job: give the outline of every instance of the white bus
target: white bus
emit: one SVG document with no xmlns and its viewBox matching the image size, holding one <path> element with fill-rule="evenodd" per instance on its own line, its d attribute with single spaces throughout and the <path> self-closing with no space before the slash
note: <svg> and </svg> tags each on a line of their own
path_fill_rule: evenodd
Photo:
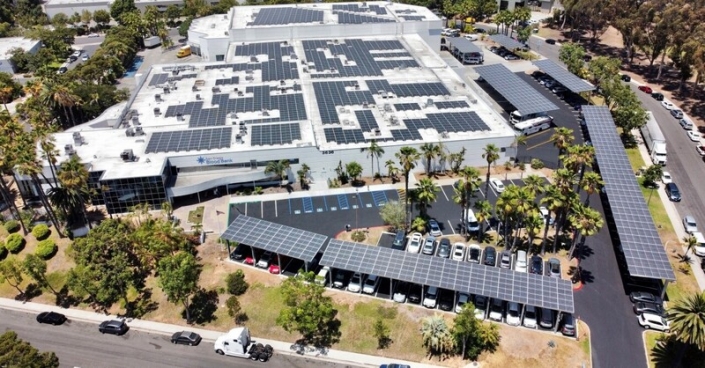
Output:
<svg viewBox="0 0 705 368">
<path fill-rule="evenodd" d="M 514 125 L 515 130 L 519 132 L 523 135 L 530 135 L 541 131 L 546 130 L 551 128 L 551 124 L 550 120 L 546 120 L 540 121 L 537 119 L 533 119 L 536 121 L 528 121 L 519 123 Z"/>
<path fill-rule="evenodd" d="M 545 121 L 552 122 L 554 119 L 545 112 L 529 114 L 523 115 L 518 112 L 520 111 L 515 111 L 510 114 L 510 121 L 512 125 L 515 125 L 522 122 L 537 121 Z"/>
</svg>

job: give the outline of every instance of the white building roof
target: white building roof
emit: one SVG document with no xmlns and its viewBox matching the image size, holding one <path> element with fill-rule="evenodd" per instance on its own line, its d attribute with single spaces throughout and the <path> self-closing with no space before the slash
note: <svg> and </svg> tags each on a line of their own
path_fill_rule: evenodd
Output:
<svg viewBox="0 0 705 368">
<path fill-rule="evenodd" d="M 37 45 L 41 41 L 20 37 L 7 37 L 5 38 L 0 38 L 0 57 L 4 57 L 8 55 L 11 50 L 15 48 L 20 48 L 26 51 L 31 49 Z"/>
</svg>

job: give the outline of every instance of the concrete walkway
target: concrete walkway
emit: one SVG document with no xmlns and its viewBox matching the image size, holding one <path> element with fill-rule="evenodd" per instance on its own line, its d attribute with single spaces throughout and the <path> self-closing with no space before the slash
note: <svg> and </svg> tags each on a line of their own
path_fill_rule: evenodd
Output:
<svg viewBox="0 0 705 368">
<path fill-rule="evenodd" d="M 688 236 L 681 222 L 682 218 L 678 212 L 673 202 L 669 200 L 665 191 L 660 188 L 654 190 L 662 202 L 679 241 Z M 701 267 L 691 267 L 691 271 L 696 280 L 701 291 L 705 289 L 705 273 Z M 639 151 L 645 163 L 648 165 L 651 161 L 648 151 L 642 141 L 638 145 Z M 640 133 L 637 129 L 631 132 L 636 137 L 640 137 Z M 700 259 L 696 255 L 691 252 L 687 254 L 693 259 Z M 681 241 L 682 248 L 684 253 L 687 253 L 687 248 Z M 656 198 L 652 198 L 653 201 Z M 675 269 L 674 272 L 678 272 Z"/>
<path fill-rule="evenodd" d="M 378 367 L 382 364 L 387 364 L 391 362 L 410 365 L 415 368 L 437 367 L 436 366 L 387 358 L 330 349 L 322 349 L 304 353 L 307 357 L 341 363 L 359 367 Z M 38 313 L 46 311 L 53 311 L 64 314 L 69 320 L 73 320 L 98 324 L 106 320 L 117 318 L 117 316 L 73 309 L 63 309 L 59 307 L 30 302 L 22 302 L 0 297 L 0 308 L 30 313 Z M 135 319 L 127 319 L 130 329 L 152 333 L 170 336 L 174 333 L 185 329 L 181 326 Z M 254 340 L 259 343 L 271 345 L 277 354 L 295 355 L 296 353 L 290 349 L 291 343 L 264 339 L 253 336 Z M 188 327 L 187 330 L 200 334 L 204 341 L 212 343 L 224 332 Z"/>
</svg>

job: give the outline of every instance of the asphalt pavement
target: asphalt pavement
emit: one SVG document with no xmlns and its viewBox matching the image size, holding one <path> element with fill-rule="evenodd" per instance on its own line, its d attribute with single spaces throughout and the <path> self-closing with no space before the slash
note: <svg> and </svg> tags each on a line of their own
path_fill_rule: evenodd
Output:
<svg viewBox="0 0 705 368">
<path fill-rule="evenodd" d="M 70 321 L 60 326 L 43 325 L 36 322 L 34 314 L 3 310 L 0 325 L 0 331 L 12 330 L 18 333 L 19 337 L 29 342 L 41 351 L 52 351 L 56 353 L 63 367 L 113 367 L 117 368 L 132 367 L 168 368 L 177 367 L 189 368 L 234 366 L 250 368 L 272 367 L 281 368 L 297 367 L 304 368 L 341 368 L 350 366 L 325 361 L 289 355 L 275 354 L 268 363 L 255 362 L 245 359 L 221 356 L 214 352 L 212 342 L 203 341 L 195 347 L 171 344 L 168 336 L 131 330 L 123 336 L 101 335 L 95 324 L 75 321 Z"/>
</svg>

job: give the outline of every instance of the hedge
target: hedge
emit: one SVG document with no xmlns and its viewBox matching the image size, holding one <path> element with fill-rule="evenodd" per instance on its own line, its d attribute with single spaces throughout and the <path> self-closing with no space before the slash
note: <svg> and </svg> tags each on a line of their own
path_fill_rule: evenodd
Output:
<svg viewBox="0 0 705 368">
<path fill-rule="evenodd" d="M 24 237 L 19 234 L 15 233 L 9 235 L 6 240 L 6 244 L 5 246 L 10 252 L 14 254 L 18 253 L 23 249 L 25 242 Z"/>
<path fill-rule="evenodd" d="M 6 222 L 5 222 L 4 226 L 6 230 L 10 233 L 13 233 L 18 231 L 19 229 L 20 231 L 20 225 L 18 221 L 14 220 L 10 220 Z"/>
<path fill-rule="evenodd" d="M 47 225 L 43 224 L 39 224 L 32 229 L 32 233 L 34 237 L 38 240 L 42 240 L 46 238 L 49 235 L 50 231 Z"/>
<path fill-rule="evenodd" d="M 57 247 L 53 239 L 47 239 L 46 240 L 40 241 L 36 249 L 35 254 L 39 257 L 46 260 L 52 258 L 56 251 Z"/>
</svg>

